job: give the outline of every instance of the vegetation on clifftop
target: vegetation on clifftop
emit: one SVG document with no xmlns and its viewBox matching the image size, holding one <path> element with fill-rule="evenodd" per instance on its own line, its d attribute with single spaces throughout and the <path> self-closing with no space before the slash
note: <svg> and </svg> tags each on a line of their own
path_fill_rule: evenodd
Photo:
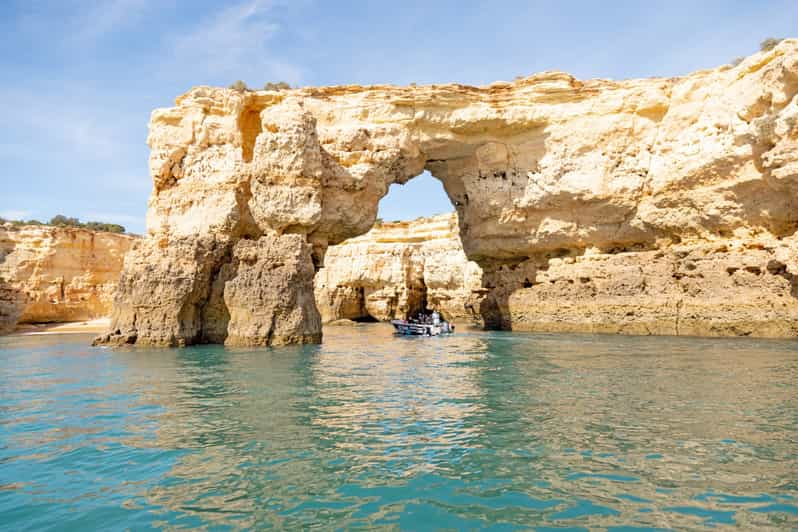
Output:
<svg viewBox="0 0 798 532">
<path fill-rule="evenodd" d="M 765 39 L 760 43 L 760 51 L 769 51 L 776 47 L 776 46 L 785 39 L 782 38 L 769 37 Z"/>
<path fill-rule="evenodd" d="M 773 49 L 780 43 L 785 40 L 783 38 L 779 38 L 769 37 L 760 42 L 760 51 L 765 52 L 769 51 Z M 738 66 L 746 57 L 735 57 L 729 64 L 733 67 Z"/>
<path fill-rule="evenodd" d="M 275 91 L 284 90 L 288 90 L 292 88 L 289 84 L 283 81 L 280 81 L 276 83 L 268 82 L 263 86 L 263 90 L 270 90 Z"/>
<path fill-rule="evenodd" d="M 51 218 L 47 224 L 35 219 L 27 220 L 8 220 L 0 217 L 0 225 L 4 225 L 13 230 L 25 226 L 39 226 L 70 227 L 81 228 L 99 232 L 122 233 L 126 232 L 125 226 L 117 224 L 94 221 L 82 222 L 77 218 L 64 216 L 59 214 Z"/>
<path fill-rule="evenodd" d="M 288 90 L 292 89 L 291 85 L 283 81 L 277 82 L 268 82 L 263 85 L 263 90 L 271 91 L 275 91 Z M 241 92 L 245 92 L 254 91 L 242 80 L 237 80 L 227 88 Z"/>
</svg>

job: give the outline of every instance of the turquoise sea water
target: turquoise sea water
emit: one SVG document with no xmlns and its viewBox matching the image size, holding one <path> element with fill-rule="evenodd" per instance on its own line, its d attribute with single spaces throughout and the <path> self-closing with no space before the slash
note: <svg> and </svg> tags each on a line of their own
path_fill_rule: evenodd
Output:
<svg viewBox="0 0 798 532">
<path fill-rule="evenodd" d="M 233 350 L 215 346 L 160 350 L 90 348 L 84 335 L 10 337 L 0 338 L 0 530 L 307 528 L 334 529 L 604 529 L 622 531 L 653 529 L 790 529 L 798 526 L 798 343 L 792 341 L 520 334 L 470 331 L 431 339 L 393 337 L 388 326 L 375 324 L 326 329 L 324 345 L 260 350 Z"/>
</svg>

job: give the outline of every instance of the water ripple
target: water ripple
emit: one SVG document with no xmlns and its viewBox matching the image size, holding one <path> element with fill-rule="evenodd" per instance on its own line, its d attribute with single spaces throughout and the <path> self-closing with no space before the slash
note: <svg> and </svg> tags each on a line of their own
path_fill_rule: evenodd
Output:
<svg viewBox="0 0 798 532">
<path fill-rule="evenodd" d="M 293 528 L 316 526 L 327 528 L 549 530 L 676 530 L 734 526 L 746 529 L 798 528 L 798 393 L 798 347 L 794 342 L 465 332 L 446 338 L 422 339 L 394 338 L 382 324 L 326 330 L 325 345 L 254 350 L 201 346 L 181 350 L 89 349 L 81 336 L 11 337 L 0 339 L 0 527 L 8 529 Z"/>
</svg>

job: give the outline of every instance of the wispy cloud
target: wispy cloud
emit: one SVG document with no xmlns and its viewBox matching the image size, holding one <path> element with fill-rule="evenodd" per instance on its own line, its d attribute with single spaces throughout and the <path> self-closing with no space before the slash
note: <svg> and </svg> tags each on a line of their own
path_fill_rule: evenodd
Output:
<svg viewBox="0 0 798 532">
<path fill-rule="evenodd" d="M 299 82 L 301 78 L 301 69 L 276 57 L 269 48 L 269 43 L 281 28 L 272 13 L 276 2 L 265 0 L 247 0 L 226 7 L 210 14 L 173 42 L 171 60 L 180 70 L 192 72 L 194 76 L 207 79 L 235 79 L 254 75 L 265 76 L 293 83 Z M 198 75 L 199 70 L 205 75 Z"/>
<path fill-rule="evenodd" d="M 105 0 L 100 2 L 92 2 L 86 9 L 78 9 L 73 20 L 76 30 L 72 34 L 75 41 L 84 43 L 94 41 L 107 34 L 125 27 L 131 26 L 138 18 L 142 14 L 156 3 L 152 0 Z"/>
<path fill-rule="evenodd" d="M 22 220 L 27 219 L 31 216 L 32 212 L 28 210 L 5 210 L 0 212 L 0 217 L 9 220 Z"/>
<path fill-rule="evenodd" d="M 115 120 L 107 120 L 88 104 L 83 106 L 71 102 L 48 100 L 45 95 L 34 93 L 26 94 L 20 91 L 8 91 L 0 90 L 0 113 L 20 131 L 27 131 L 38 142 L 30 145 L 33 155 L 40 154 L 40 145 L 49 143 L 74 156 L 88 156 L 95 158 L 109 159 L 115 157 L 124 143 L 121 137 L 128 134 L 114 127 Z"/>
<path fill-rule="evenodd" d="M 50 1 L 45 0 L 33 2 L 19 2 L 12 11 L 15 31 L 30 39 L 34 46 L 39 42 L 45 41 L 51 45 L 56 45 L 56 50 L 60 51 L 65 46 L 74 52 L 78 52 L 77 59 L 81 58 L 88 48 L 98 45 L 101 38 L 114 33 L 135 28 L 146 13 L 162 8 L 166 0 L 106 0 L 98 1 L 76 0 L 66 0 Z"/>
</svg>

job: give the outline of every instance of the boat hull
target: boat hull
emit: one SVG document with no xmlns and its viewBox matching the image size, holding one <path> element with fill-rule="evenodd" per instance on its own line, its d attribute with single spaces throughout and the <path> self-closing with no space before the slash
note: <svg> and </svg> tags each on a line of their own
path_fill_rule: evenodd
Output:
<svg viewBox="0 0 798 532">
<path fill-rule="evenodd" d="M 435 336 L 452 332 L 449 326 L 445 321 L 438 325 L 413 323 L 403 320 L 392 320 L 391 323 L 394 327 L 397 334 L 404 335 L 431 336 Z"/>
</svg>

